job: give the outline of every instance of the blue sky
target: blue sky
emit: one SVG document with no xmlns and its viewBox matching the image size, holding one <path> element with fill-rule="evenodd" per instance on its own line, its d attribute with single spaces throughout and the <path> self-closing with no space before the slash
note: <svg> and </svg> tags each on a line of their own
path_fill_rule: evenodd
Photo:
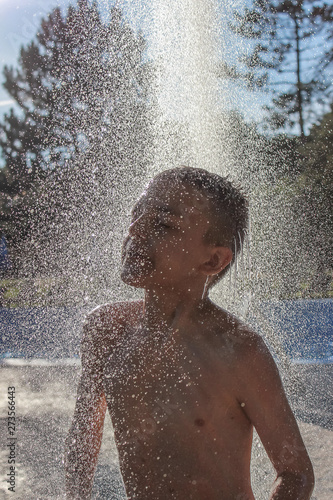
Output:
<svg viewBox="0 0 333 500">
<path fill-rule="evenodd" d="M 1 70 L 0 79 L 1 84 L 0 91 L 0 119 L 14 104 L 10 97 L 2 85 L 4 79 L 2 73 L 3 65 L 16 66 L 19 54 L 20 47 L 29 43 L 34 37 L 43 17 L 47 17 L 47 15 L 55 6 L 59 5 L 64 8 L 70 2 L 65 0 L 58 1 L 56 0 L 0 0 L 0 66 Z"/>
</svg>

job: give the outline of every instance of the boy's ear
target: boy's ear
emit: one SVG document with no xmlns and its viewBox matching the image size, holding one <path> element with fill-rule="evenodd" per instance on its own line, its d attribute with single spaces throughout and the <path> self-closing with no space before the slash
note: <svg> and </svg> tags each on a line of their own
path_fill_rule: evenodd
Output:
<svg viewBox="0 0 333 500">
<path fill-rule="evenodd" d="M 208 276 L 212 276 L 217 274 L 221 271 L 232 261 L 233 255 L 232 250 L 228 247 L 218 246 L 214 246 L 211 251 L 211 254 L 209 259 L 201 265 L 201 271 Z"/>
</svg>

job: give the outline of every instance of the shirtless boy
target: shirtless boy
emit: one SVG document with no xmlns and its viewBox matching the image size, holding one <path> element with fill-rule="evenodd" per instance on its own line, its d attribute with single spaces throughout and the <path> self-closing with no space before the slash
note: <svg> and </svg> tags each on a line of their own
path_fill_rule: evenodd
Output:
<svg viewBox="0 0 333 500">
<path fill-rule="evenodd" d="M 262 339 L 234 317 L 210 301 L 208 294 L 210 288 L 226 272 L 239 248 L 247 226 L 248 211 L 246 201 L 240 192 L 225 179 L 200 169 L 184 167 L 163 172 L 153 179 L 135 206 L 128 234 L 123 246 L 121 279 L 129 285 L 145 289 L 144 301 L 105 305 L 93 310 L 86 319 L 82 344 L 82 373 L 73 421 L 66 443 L 66 492 L 69 499 L 89 499 L 101 441 L 105 414 L 108 408 L 113 423 L 121 470 L 128 498 L 140 500 L 254 500 L 250 478 L 250 461 L 253 426 L 257 431 L 277 474 L 270 498 L 276 500 L 304 500 L 310 498 L 314 483 L 312 466 L 281 384 L 277 368 Z"/>
</svg>

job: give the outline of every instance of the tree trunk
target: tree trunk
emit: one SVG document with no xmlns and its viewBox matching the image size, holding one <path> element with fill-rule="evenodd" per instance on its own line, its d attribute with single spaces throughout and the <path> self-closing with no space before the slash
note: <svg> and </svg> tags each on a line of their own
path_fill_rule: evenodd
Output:
<svg viewBox="0 0 333 500">
<path fill-rule="evenodd" d="M 296 13 L 294 19 L 295 24 L 295 28 L 296 50 L 296 56 L 297 66 L 296 70 L 297 84 L 296 82 L 297 88 L 297 99 L 299 119 L 300 133 L 301 140 L 304 140 L 305 136 L 304 129 L 303 106 L 302 85 L 301 77 L 301 73 L 300 46 L 299 27 Z"/>
</svg>

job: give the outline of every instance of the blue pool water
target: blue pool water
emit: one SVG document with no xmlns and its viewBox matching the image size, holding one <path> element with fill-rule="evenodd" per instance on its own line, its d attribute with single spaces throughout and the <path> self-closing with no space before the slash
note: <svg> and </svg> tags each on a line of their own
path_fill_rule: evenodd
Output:
<svg viewBox="0 0 333 500">
<path fill-rule="evenodd" d="M 0 311 L 0 359 L 12 357 L 15 358 L 39 358 L 50 359 L 73 358 L 79 356 L 79 348 L 82 331 L 82 320 L 84 316 L 84 310 L 80 308 L 26 308 L 28 309 L 14 308 L 10 309 L 2 308 Z"/>
<path fill-rule="evenodd" d="M 308 300 L 286 301 L 271 302 L 263 303 L 261 313 L 276 334 L 279 335 L 282 345 L 289 356 L 294 362 L 301 363 L 333 363 L 333 299 L 321 299 L 319 300 Z"/>
<path fill-rule="evenodd" d="M 4 359 L 9 357 L 59 359 L 78 357 L 80 341 L 82 330 L 82 322 L 85 312 L 82 308 L 48 308 L 8 309 L 2 308 L 0 312 L 0 359 Z M 268 302 L 262 304 L 259 317 L 255 318 L 260 333 L 260 326 L 264 320 L 279 337 L 285 350 L 293 361 L 299 363 L 333 363 L 333 299 L 324 299 L 320 300 L 307 300 Z"/>
</svg>

